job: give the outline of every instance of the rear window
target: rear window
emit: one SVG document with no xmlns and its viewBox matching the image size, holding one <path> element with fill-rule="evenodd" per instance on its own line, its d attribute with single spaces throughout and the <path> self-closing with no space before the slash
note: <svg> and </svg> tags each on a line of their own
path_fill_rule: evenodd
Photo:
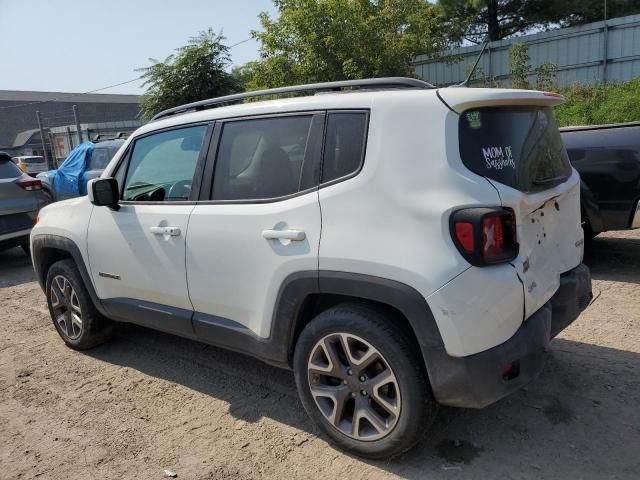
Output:
<svg viewBox="0 0 640 480">
<path fill-rule="evenodd" d="M 119 147 L 96 147 L 93 151 L 91 155 L 91 159 L 89 163 L 88 170 L 104 170 L 117 151 L 118 151 Z"/>
<path fill-rule="evenodd" d="M 0 160 L 0 179 L 16 178 L 22 175 L 21 171 L 12 161 L 8 160 Z"/>
<path fill-rule="evenodd" d="M 485 107 L 466 111 L 461 116 L 459 124 L 460 155 L 465 166 L 473 172 L 524 192 L 545 190 L 565 181 L 571 174 L 571 167 L 551 109 L 543 107 Z"/>
</svg>

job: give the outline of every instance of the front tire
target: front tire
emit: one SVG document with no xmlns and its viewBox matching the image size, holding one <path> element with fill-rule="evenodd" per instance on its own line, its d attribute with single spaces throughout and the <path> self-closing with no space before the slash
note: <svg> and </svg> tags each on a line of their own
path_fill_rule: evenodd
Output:
<svg viewBox="0 0 640 480">
<path fill-rule="evenodd" d="M 113 333 L 113 323 L 100 314 L 95 307 L 73 260 L 69 259 L 64 259 L 53 264 L 48 270 L 45 289 L 49 310 L 54 326 L 65 343 L 70 347 L 77 350 L 83 350 L 91 348 L 108 341 Z"/>
<path fill-rule="evenodd" d="M 435 418 L 437 406 L 432 394 L 417 343 L 398 324 L 394 315 L 381 312 L 372 306 L 358 303 L 345 303 L 322 312 L 305 327 L 298 340 L 294 355 L 294 372 L 297 388 L 305 410 L 318 426 L 334 441 L 344 449 L 370 459 L 390 458 L 409 450 L 423 435 Z"/>
</svg>

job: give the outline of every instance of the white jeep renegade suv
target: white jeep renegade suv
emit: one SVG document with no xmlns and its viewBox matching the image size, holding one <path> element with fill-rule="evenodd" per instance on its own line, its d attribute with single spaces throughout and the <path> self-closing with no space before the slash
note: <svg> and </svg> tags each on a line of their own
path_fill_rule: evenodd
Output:
<svg viewBox="0 0 640 480">
<path fill-rule="evenodd" d="M 462 407 L 484 407 L 524 385 L 540 371 L 549 341 L 577 317 L 591 299 L 590 274 L 582 263 L 583 235 L 580 223 L 579 178 L 569 163 L 550 107 L 563 101 L 559 95 L 532 91 L 461 88 L 436 89 L 419 80 L 392 78 L 290 87 L 207 100 L 164 111 L 128 139 L 101 177 L 89 184 L 89 196 L 52 204 L 43 210 L 31 235 L 34 268 L 44 290 L 55 328 L 70 348 L 88 349 L 110 338 L 114 322 L 130 322 L 249 354 L 275 365 L 293 369 L 301 401 L 311 418 L 341 447 L 371 458 L 390 457 L 411 448 L 432 421 L 438 404 Z M 238 104 L 247 97 L 293 93 L 298 97 Z"/>
</svg>

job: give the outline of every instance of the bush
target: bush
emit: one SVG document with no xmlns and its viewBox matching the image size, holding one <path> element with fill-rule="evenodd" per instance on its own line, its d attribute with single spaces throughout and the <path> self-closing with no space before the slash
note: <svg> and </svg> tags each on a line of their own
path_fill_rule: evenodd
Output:
<svg viewBox="0 0 640 480">
<path fill-rule="evenodd" d="M 592 125 L 640 121 L 640 77 L 630 81 L 621 83 L 610 83 L 599 85 L 591 85 L 575 84 L 559 91 L 565 96 L 566 102 L 555 109 L 556 117 L 560 126 L 577 125 Z"/>
<path fill-rule="evenodd" d="M 556 65 L 550 62 L 544 62 L 535 69 L 536 81 L 536 90 L 548 91 L 554 89 L 557 69 Z"/>
<path fill-rule="evenodd" d="M 508 69 L 511 76 L 512 88 L 521 89 L 530 89 L 528 78 L 530 67 L 529 63 L 530 59 L 528 48 L 524 43 L 514 43 L 509 50 L 509 60 Z"/>
</svg>

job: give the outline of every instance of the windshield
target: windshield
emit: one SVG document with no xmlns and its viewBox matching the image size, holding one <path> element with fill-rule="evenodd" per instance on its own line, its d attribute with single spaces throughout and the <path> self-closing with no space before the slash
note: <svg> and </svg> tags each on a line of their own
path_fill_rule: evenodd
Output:
<svg viewBox="0 0 640 480">
<path fill-rule="evenodd" d="M 551 109 L 544 107 L 486 107 L 465 111 L 461 116 L 459 124 L 460 155 L 465 166 L 476 173 L 524 192 L 538 191 L 550 188 L 565 181 L 571 175 L 571 167 Z"/>
</svg>

